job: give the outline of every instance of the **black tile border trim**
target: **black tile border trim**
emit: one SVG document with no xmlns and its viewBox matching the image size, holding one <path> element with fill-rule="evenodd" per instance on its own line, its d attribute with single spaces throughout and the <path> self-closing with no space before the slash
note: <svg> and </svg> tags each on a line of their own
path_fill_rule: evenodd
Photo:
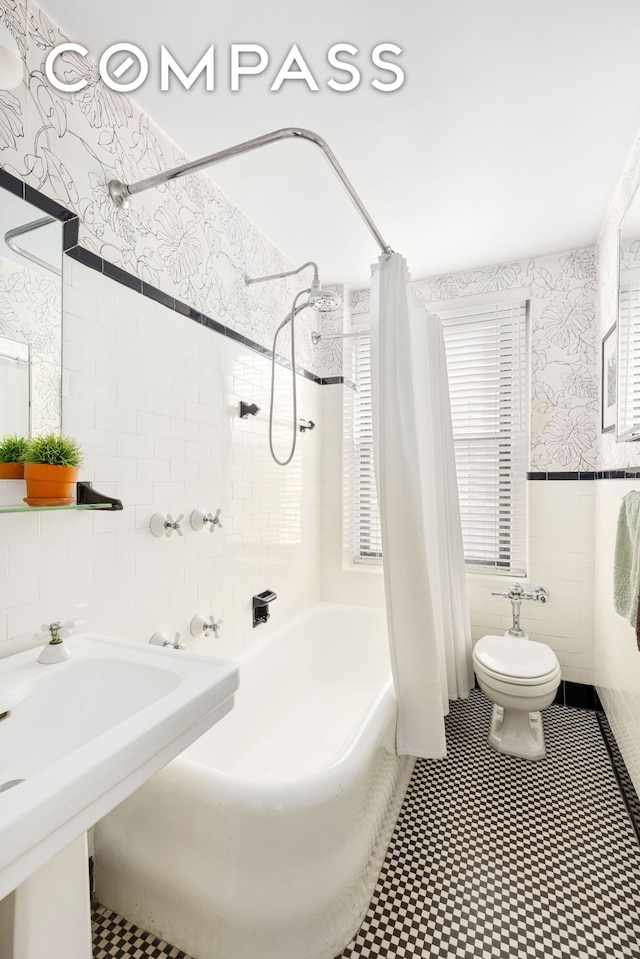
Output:
<svg viewBox="0 0 640 959">
<path fill-rule="evenodd" d="M 79 222 L 77 215 L 0 167 L 0 186 L 30 203 L 63 223 L 63 252 L 69 257 L 146 297 L 218 333 L 236 341 L 271 360 L 272 351 L 231 328 L 196 310 L 185 303 L 171 296 L 78 244 Z M 302 367 L 296 367 L 296 373 L 319 385 L 330 385 L 341 384 L 355 391 L 355 384 L 343 376 L 321 377 Z M 291 370 L 291 363 L 277 354 L 276 362 Z"/>
<path fill-rule="evenodd" d="M 619 748 L 604 711 L 600 711 L 595 714 L 611 762 L 612 768 L 639 843 L 640 845 L 640 800 L 634 786 Z"/>
<path fill-rule="evenodd" d="M 530 481 L 559 481 L 563 480 L 574 481 L 584 481 L 616 479 L 640 479 L 640 469 L 630 467 L 621 469 L 596 471 L 532 472 L 527 472 L 526 479 Z"/>
</svg>

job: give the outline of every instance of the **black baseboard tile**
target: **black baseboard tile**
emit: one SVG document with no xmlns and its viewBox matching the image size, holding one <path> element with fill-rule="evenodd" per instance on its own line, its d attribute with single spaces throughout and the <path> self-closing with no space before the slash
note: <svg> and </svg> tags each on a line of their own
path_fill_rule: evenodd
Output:
<svg viewBox="0 0 640 959">
<path fill-rule="evenodd" d="M 565 706 L 590 710 L 599 710 L 602 708 L 596 691 L 594 686 L 592 685 L 568 681 L 564 681 L 564 702 Z"/>
<path fill-rule="evenodd" d="M 602 736 L 608 751 L 612 767 L 626 806 L 639 843 L 640 843 L 640 799 L 631 778 L 605 713 L 601 711 L 597 715 L 598 722 Z"/>
<path fill-rule="evenodd" d="M 640 479 L 640 469 L 632 467 L 626 468 L 596 471 L 552 471 L 548 472 L 540 471 L 528 471 L 525 478 L 529 481 L 585 481 L 619 479 Z"/>
</svg>

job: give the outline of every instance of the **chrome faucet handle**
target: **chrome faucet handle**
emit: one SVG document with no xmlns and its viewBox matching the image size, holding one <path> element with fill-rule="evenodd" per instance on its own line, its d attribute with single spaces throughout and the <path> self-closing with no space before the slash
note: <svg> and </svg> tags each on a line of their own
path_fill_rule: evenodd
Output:
<svg viewBox="0 0 640 959">
<path fill-rule="evenodd" d="M 209 622 L 204 625 L 205 635 L 211 630 L 217 636 L 220 629 L 223 623 L 222 618 L 215 622 L 212 614 L 209 618 Z"/>
<path fill-rule="evenodd" d="M 184 514 L 180 514 L 175 521 L 171 514 L 167 514 L 166 520 L 164 524 L 167 537 L 171 536 L 172 532 L 175 530 L 179 536 L 184 536 L 181 527 L 181 522 L 184 518 Z"/>
<path fill-rule="evenodd" d="M 169 537 L 175 529 L 179 536 L 184 536 L 181 527 L 181 523 L 185 514 L 180 514 L 175 521 L 171 514 L 154 513 L 150 521 L 150 528 L 153 535 L 157 537 L 165 536 Z"/>
<path fill-rule="evenodd" d="M 61 643 L 63 639 L 71 635 L 72 630 L 77 624 L 75 620 L 70 620 L 64 623 L 56 621 L 49 624 L 42 624 L 39 632 L 34 634 L 33 638 L 37 640 L 48 639 L 53 644 Z"/>
<path fill-rule="evenodd" d="M 209 524 L 209 531 L 213 532 L 215 526 L 222 527 L 223 525 L 220 520 L 221 509 L 217 509 L 215 516 L 210 512 L 205 514 L 201 509 L 198 508 L 192 511 L 190 518 L 190 523 L 193 529 L 199 531 Z"/>
<path fill-rule="evenodd" d="M 164 648 L 169 647 L 180 650 L 184 649 L 187 647 L 180 643 L 181 636 L 180 632 L 176 632 L 174 641 L 172 642 L 164 632 L 155 632 L 149 641 L 150 644 L 157 645 Z"/>
<path fill-rule="evenodd" d="M 210 614 L 208 618 L 202 614 L 197 614 L 191 619 L 190 630 L 192 635 L 197 637 L 202 636 L 207 636 L 212 632 L 217 637 L 223 622 L 222 618 L 215 622 L 213 614 Z"/>
</svg>

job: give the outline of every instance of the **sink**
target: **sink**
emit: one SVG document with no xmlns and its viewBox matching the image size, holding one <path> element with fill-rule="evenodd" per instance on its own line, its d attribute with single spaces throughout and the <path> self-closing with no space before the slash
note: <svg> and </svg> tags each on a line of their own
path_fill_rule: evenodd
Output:
<svg viewBox="0 0 640 959">
<path fill-rule="evenodd" d="M 0 660 L 0 900 L 14 890 L 228 712 L 238 685 L 238 666 L 232 662 L 89 632 L 64 640 L 72 658 L 59 664 L 44 665 L 37 662 L 38 650 L 31 650 Z"/>
</svg>

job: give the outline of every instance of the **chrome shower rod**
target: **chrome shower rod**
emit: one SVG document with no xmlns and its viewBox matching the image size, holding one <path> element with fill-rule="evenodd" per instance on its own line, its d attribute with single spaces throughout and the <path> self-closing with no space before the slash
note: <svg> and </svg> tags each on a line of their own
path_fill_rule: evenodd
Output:
<svg viewBox="0 0 640 959">
<path fill-rule="evenodd" d="M 15 242 L 14 238 L 58 221 L 54 217 L 47 216 L 14 228 L 7 231 L 4 236 L 4 240 L 6 244 L 12 251 L 43 268 L 59 276 L 62 276 L 62 269 L 42 259 L 33 253 L 22 248 Z"/>
<path fill-rule="evenodd" d="M 354 338 L 366 337 L 370 337 L 370 332 L 367 330 L 363 331 L 356 331 L 338 334 L 321 334 L 312 330 L 311 337 L 313 345 L 317 345 L 321 340 L 330 340 Z"/>
<path fill-rule="evenodd" d="M 320 149 L 331 166 L 383 253 L 388 254 L 394 252 L 384 239 L 335 156 L 324 139 L 314 132 L 301 128 L 283 128 L 225 149 L 129 185 L 115 179 L 109 182 L 109 192 L 116 206 L 128 209 L 131 196 L 188 174 L 202 170 L 209 166 L 222 161 L 289 138 L 309 140 Z"/>
</svg>

